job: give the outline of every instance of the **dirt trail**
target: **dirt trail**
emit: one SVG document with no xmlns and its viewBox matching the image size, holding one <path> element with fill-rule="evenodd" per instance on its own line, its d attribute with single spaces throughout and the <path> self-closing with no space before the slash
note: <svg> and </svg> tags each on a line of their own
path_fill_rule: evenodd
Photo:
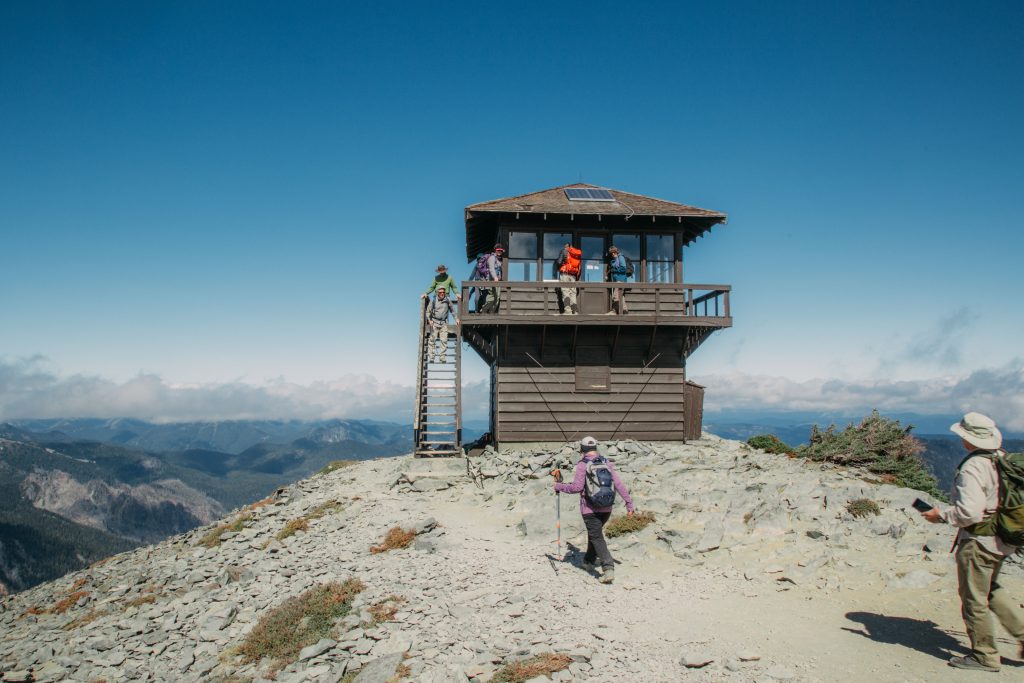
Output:
<svg viewBox="0 0 1024 683">
<path fill-rule="evenodd" d="M 706 567 L 687 568 L 659 561 L 621 563 L 614 586 L 603 586 L 568 561 L 553 565 L 547 556 L 555 556 L 554 525 L 550 544 L 518 537 L 505 515 L 484 513 L 472 504 L 434 500 L 428 510 L 448 527 L 450 539 L 460 539 L 465 550 L 487 547 L 511 571 L 542 588 L 545 597 L 555 608 L 572 612 L 581 626 L 638 652 L 646 663 L 661 662 L 664 680 L 720 680 L 724 675 L 733 680 L 772 680 L 764 674 L 771 661 L 792 671 L 798 681 L 968 681 L 984 675 L 986 680 L 1021 680 L 1024 676 L 1024 663 L 1017 658 L 1014 644 L 1002 634 L 1003 670 L 996 675 L 957 671 L 945 665 L 949 656 L 966 653 L 951 556 L 939 559 L 950 571 L 939 587 L 883 591 L 882 579 L 868 580 L 856 588 L 825 595 L 794 588 L 787 590 L 751 586 L 747 581 Z M 684 669 L 677 664 L 682 652 L 707 650 L 720 666 L 746 650 L 762 656 L 757 670 L 734 661 L 738 671 Z M 611 622 L 604 627 L 586 624 L 586 610 L 573 604 L 582 600 L 607 601 Z M 1012 578 L 1003 582 L 1017 595 L 1024 595 L 1024 581 Z M 859 573 L 881 572 L 881 564 L 857 568 Z M 584 536 L 562 540 L 578 547 L 586 545 Z M 867 565 L 884 558 L 864 558 Z"/>
</svg>

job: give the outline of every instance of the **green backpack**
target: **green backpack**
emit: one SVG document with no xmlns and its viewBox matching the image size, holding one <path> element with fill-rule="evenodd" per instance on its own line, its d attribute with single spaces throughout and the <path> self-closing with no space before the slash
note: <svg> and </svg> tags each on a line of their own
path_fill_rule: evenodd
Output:
<svg viewBox="0 0 1024 683">
<path fill-rule="evenodd" d="M 980 453 L 976 455 L 992 459 L 997 469 L 999 486 L 997 510 L 992 516 L 968 528 L 969 532 L 981 536 L 997 536 L 1010 545 L 1024 546 L 1024 453 L 1013 453 L 998 457 L 993 453 Z"/>
</svg>

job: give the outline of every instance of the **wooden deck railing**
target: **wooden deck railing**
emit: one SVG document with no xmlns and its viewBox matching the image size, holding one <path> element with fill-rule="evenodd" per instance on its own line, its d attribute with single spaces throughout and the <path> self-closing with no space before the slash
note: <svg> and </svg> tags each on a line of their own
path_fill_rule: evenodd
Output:
<svg viewBox="0 0 1024 683">
<path fill-rule="evenodd" d="M 664 319 L 676 319 L 683 323 L 686 318 L 730 318 L 730 286 L 705 284 L 578 282 L 571 285 L 578 292 L 580 315 L 607 315 L 611 310 L 612 289 L 623 289 L 629 316 L 656 316 L 661 323 Z M 469 281 L 462 283 L 462 295 L 459 302 L 460 317 L 464 323 L 471 323 L 476 318 L 527 316 L 556 316 L 561 312 L 559 291 L 569 283 L 551 282 L 491 282 Z M 471 309 L 470 292 L 481 285 L 498 290 L 499 304 L 497 314 L 476 314 L 474 305 Z"/>
</svg>

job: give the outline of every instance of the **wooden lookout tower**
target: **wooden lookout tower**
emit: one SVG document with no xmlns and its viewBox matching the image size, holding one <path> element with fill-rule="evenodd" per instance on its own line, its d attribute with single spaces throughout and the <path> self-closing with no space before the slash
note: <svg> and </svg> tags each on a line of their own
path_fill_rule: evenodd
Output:
<svg viewBox="0 0 1024 683">
<path fill-rule="evenodd" d="M 686 380 L 686 360 L 715 330 L 731 327 L 730 286 L 686 283 L 683 249 L 727 218 L 724 213 L 586 184 L 573 184 L 514 197 L 474 204 L 465 208 L 466 254 L 471 263 L 498 243 L 506 246 L 500 282 L 492 283 L 500 293 L 498 311 L 476 314 L 467 295 L 478 282 L 463 282 L 456 342 L 465 340 L 491 368 L 490 431 L 495 442 L 572 441 L 588 434 L 600 439 L 634 439 L 680 441 L 700 437 L 704 388 Z M 580 313 L 564 314 L 555 260 L 566 242 L 582 250 L 582 267 L 577 289 Z M 633 272 L 625 284 L 606 281 L 608 251 L 613 245 L 632 262 Z M 615 288 L 623 288 L 629 311 L 621 314 L 610 302 Z"/>
<path fill-rule="evenodd" d="M 729 308 L 729 285 L 691 285 L 684 280 L 683 250 L 715 225 L 726 221 L 726 214 L 581 183 L 466 207 L 466 256 L 472 261 L 499 243 L 506 246 L 498 312 L 493 314 L 471 313 L 467 296 L 461 299 L 462 337 L 490 367 L 490 430 L 496 441 L 559 441 L 576 439 L 589 434 L 601 439 L 636 438 L 656 440 L 699 438 L 704 388 L 686 381 L 686 358 L 716 330 L 733 326 Z M 580 314 L 562 314 L 555 260 L 566 242 L 583 251 L 579 290 Z M 612 244 L 633 262 L 633 273 L 624 289 L 629 311 L 623 314 L 610 306 L 613 284 L 605 281 L 605 261 Z M 463 292 L 474 285 L 463 282 Z"/>
</svg>

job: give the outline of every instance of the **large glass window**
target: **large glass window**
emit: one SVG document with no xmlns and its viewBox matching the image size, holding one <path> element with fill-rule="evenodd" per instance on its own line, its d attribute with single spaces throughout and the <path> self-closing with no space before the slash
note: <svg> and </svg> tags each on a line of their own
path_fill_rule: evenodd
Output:
<svg viewBox="0 0 1024 683">
<path fill-rule="evenodd" d="M 646 236 L 646 282 L 655 282 L 671 283 L 675 281 L 675 266 L 673 257 L 674 249 L 674 236 L 670 234 L 666 235 L 650 234 Z"/>
<path fill-rule="evenodd" d="M 602 282 L 605 278 L 604 272 L 605 254 L 605 240 L 603 236 L 581 236 L 580 246 L 582 253 L 582 272 L 579 280 L 589 282 Z"/>
<path fill-rule="evenodd" d="M 542 275 L 543 279 L 548 280 L 558 280 L 558 274 L 555 262 L 565 244 L 572 244 L 572 233 L 543 233 L 543 247 L 542 254 L 543 258 Z"/>
<path fill-rule="evenodd" d="M 614 246 L 618 248 L 621 254 L 625 256 L 634 265 L 634 274 L 626 279 L 629 281 L 636 281 L 640 263 L 640 236 L 637 234 L 616 234 L 612 236 L 612 244 L 608 247 Z"/>
<path fill-rule="evenodd" d="M 533 232 L 510 232 L 509 239 L 508 259 L 509 263 L 507 281 L 537 281 L 537 263 L 538 253 L 537 234 Z"/>
</svg>

